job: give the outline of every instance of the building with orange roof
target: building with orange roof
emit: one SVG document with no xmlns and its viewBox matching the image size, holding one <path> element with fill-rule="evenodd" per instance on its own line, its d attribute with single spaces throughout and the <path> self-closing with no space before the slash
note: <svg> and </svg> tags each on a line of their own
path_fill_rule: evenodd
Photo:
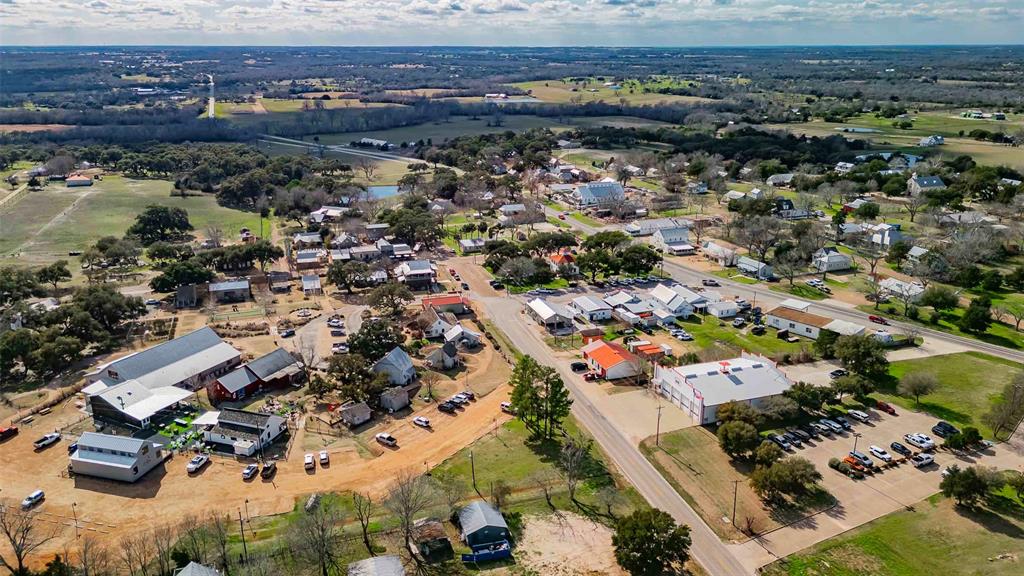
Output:
<svg viewBox="0 0 1024 576">
<path fill-rule="evenodd" d="M 423 309 L 434 308 L 442 312 L 450 312 L 454 314 L 461 314 L 467 312 L 468 304 L 467 299 L 460 295 L 456 294 L 445 294 L 437 296 L 424 297 L 421 302 Z"/>
<path fill-rule="evenodd" d="M 636 377 L 641 373 L 639 358 L 618 344 L 607 342 L 603 340 L 596 340 L 581 348 L 584 358 L 590 367 L 607 380 L 612 380 Z"/>
<path fill-rule="evenodd" d="M 558 273 L 567 272 L 566 275 L 575 276 L 579 274 L 579 270 L 575 262 L 575 257 L 569 251 L 564 251 L 548 256 L 549 265 L 554 272 Z"/>
</svg>

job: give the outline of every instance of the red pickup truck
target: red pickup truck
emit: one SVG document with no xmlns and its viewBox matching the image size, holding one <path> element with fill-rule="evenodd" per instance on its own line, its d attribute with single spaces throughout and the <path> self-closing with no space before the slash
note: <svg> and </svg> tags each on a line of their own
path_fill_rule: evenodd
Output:
<svg viewBox="0 0 1024 576">
<path fill-rule="evenodd" d="M 13 426 L 7 427 L 0 427 L 0 441 L 5 440 L 14 436 L 18 434 L 19 431 L 17 426 Z"/>
</svg>

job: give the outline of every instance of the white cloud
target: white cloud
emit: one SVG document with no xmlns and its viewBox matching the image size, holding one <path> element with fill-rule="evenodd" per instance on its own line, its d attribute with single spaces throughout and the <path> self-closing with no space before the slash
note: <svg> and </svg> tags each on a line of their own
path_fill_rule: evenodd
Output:
<svg viewBox="0 0 1024 576">
<path fill-rule="evenodd" d="M 395 44 L 560 45 L 580 44 L 653 45 L 838 44 L 962 43 L 1021 42 L 1020 25 L 1024 18 L 1024 4 L 1016 0 L 773 0 L 374 0 L 183 0 L 89 0 L 81 4 L 62 0 L 0 0 L 5 30 L 0 39 L 3 44 L 155 44 Z M 80 27 L 84 12 L 103 16 L 103 26 Z"/>
</svg>

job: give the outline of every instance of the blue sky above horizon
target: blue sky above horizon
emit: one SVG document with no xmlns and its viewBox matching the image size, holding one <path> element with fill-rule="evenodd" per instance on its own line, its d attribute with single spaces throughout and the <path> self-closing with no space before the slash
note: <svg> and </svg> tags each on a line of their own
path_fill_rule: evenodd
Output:
<svg viewBox="0 0 1024 576">
<path fill-rule="evenodd" d="M 0 0 L 0 45 L 348 45 L 701 46 L 974 44 L 1024 44 L 1024 0 L 408 0 Z"/>
</svg>

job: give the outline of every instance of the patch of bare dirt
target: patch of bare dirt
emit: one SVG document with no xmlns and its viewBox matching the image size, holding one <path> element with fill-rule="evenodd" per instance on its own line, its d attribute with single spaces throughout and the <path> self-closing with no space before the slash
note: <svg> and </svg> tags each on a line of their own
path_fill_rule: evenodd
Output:
<svg viewBox="0 0 1024 576">
<path fill-rule="evenodd" d="M 618 565 L 614 557 L 611 528 L 572 513 L 563 513 L 546 516 L 531 516 L 526 519 L 524 533 L 517 546 L 516 553 L 517 561 L 526 568 L 547 576 L 584 576 L 599 575 L 622 576 L 626 574 Z"/>
</svg>

